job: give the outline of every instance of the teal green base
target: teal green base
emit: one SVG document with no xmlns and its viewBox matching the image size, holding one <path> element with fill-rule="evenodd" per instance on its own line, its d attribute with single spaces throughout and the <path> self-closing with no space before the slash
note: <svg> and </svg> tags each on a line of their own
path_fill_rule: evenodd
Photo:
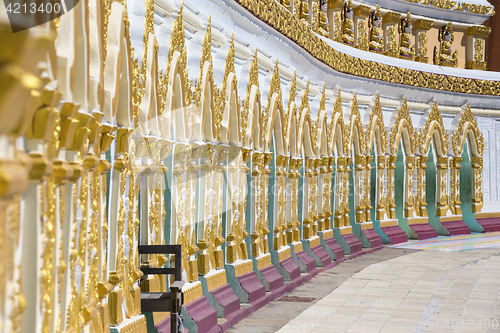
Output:
<svg viewBox="0 0 500 333">
<path fill-rule="evenodd" d="M 333 228 L 333 234 L 339 245 L 343 248 L 345 255 L 350 255 L 351 253 L 350 247 L 348 245 L 341 234 L 340 229 L 336 228 Z"/>
<path fill-rule="evenodd" d="M 150 333 L 158 333 L 158 331 L 154 323 L 153 313 L 149 312 L 143 312 L 145 313 L 141 313 L 146 317 L 147 328 L 147 332 Z M 112 328 L 110 328 L 110 332 L 113 332 Z"/>
<path fill-rule="evenodd" d="M 315 260 L 316 264 L 316 267 L 322 267 L 323 265 L 323 264 L 319 257 L 316 256 L 312 250 L 310 245 L 311 241 L 310 239 L 306 240 L 302 240 L 303 248 L 303 249 L 309 256 L 310 257 Z M 321 243 L 321 240 L 320 241 Z"/>
<path fill-rule="evenodd" d="M 296 254 L 295 247 L 294 243 L 290 243 L 289 245 L 291 249 L 292 258 L 293 258 L 295 262 L 300 268 L 301 273 L 307 273 L 307 268 L 305 264 L 300 260 Z"/>
<path fill-rule="evenodd" d="M 203 294 L 205 296 L 211 305 L 217 312 L 217 317 L 219 318 L 223 318 L 224 316 L 224 311 L 223 307 L 222 307 L 208 290 L 208 287 L 207 280 L 204 276 L 200 275 L 199 278 L 200 283 L 201 281 Z"/>
<path fill-rule="evenodd" d="M 370 242 L 368 240 L 363 232 L 362 232 L 360 223 L 355 223 L 351 222 L 352 231 L 361 243 L 363 248 L 370 248 L 371 246 Z"/>
<path fill-rule="evenodd" d="M 408 231 L 402 228 L 403 232 L 404 230 L 408 237 L 408 239 L 416 239 L 414 240 L 418 239 L 418 234 L 414 231 L 412 230 L 410 224 L 408 227 Z"/>
<path fill-rule="evenodd" d="M 249 295 L 243 288 L 240 283 L 235 274 L 235 266 L 230 264 L 226 264 L 225 267 L 226 273 L 226 277 L 227 281 L 240 299 L 241 304 L 242 303 L 249 303 Z"/>
<path fill-rule="evenodd" d="M 383 230 L 380 226 L 380 221 L 375 220 L 375 221 L 372 222 L 373 228 L 381 238 L 383 244 L 391 244 L 391 241 L 389 237 L 385 234 Z"/>
<path fill-rule="evenodd" d="M 466 225 L 470 228 L 472 232 L 484 232 L 484 228 L 477 221 L 475 216 L 476 214 L 472 212 L 472 170 L 469 156 L 468 151 L 468 146 L 464 145 L 464 150 L 462 154 L 463 159 L 461 165 L 459 173 L 460 179 L 460 196 L 462 215 L 462 219 Z"/>
<path fill-rule="evenodd" d="M 318 231 L 318 235 L 320 238 L 320 243 L 325 251 L 329 256 L 332 260 L 336 260 L 336 258 L 335 254 L 332 249 L 331 250 L 326 242 L 325 242 L 323 233 L 325 232 Z M 326 230 L 324 231 L 328 231 L 330 230 Z"/>
<path fill-rule="evenodd" d="M 279 252 L 277 251 L 272 250 L 270 251 L 271 255 L 271 259 L 272 263 L 281 275 L 282 275 L 285 282 L 290 282 L 290 274 L 283 267 L 280 262 L 279 256 Z M 291 251 L 293 257 L 294 251 L 293 253 L 293 249 L 291 246 Z"/>
<path fill-rule="evenodd" d="M 189 330 L 190 333 L 198 333 L 198 325 L 196 321 L 190 316 L 185 307 L 182 307 L 181 309 L 181 313 L 182 323 L 185 328 Z"/>
</svg>

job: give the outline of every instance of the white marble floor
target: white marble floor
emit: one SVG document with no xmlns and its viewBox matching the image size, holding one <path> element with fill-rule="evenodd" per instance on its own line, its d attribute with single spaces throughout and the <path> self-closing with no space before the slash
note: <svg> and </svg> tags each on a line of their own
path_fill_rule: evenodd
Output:
<svg viewBox="0 0 500 333">
<path fill-rule="evenodd" d="M 282 333 L 361 332 L 475 332 L 500 332 L 500 248 L 495 248 L 456 252 L 420 251 L 371 265 L 356 274 L 328 295 L 294 318 L 278 332 Z"/>
</svg>

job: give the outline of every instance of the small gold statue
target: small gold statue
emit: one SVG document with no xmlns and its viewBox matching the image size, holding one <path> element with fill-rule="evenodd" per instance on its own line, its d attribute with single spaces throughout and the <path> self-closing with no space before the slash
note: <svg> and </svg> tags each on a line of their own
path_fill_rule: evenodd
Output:
<svg viewBox="0 0 500 333">
<path fill-rule="evenodd" d="M 325 0 L 318 0 L 321 5 L 319 12 L 319 17 L 318 17 L 320 33 L 327 37 L 328 37 L 328 28 L 327 9 L 327 4 Z"/>
<path fill-rule="evenodd" d="M 373 52 L 382 53 L 384 48 L 382 42 L 382 37 L 380 33 L 381 16 L 379 6 L 377 3 L 375 11 L 371 13 L 369 22 L 370 24 L 370 35 L 369 50 Z"/>
<path fill-rule="evenodd" d="M 308 3 L 306 0 L 302 0 L 301 2 L 300 0 L 300 20 L 303 22 L 307 24 L 309 24 L 309 12 Z"/>
<path fill-rule="evenodd" d="M 411 33 L 411 28 L 412 30 L 411 23 L 410 12 L 408 12 L 407 17 L 403 20 L 401 20 L 400 27 L 400 41 L 399 54 L 400 58 L 404 59 L 413 60 L 414 58 L 414 48 L 411 44 L 411 39 L 410 41 Z"/>
<path fill-rule="evenodd" d="M 440 47 L 439 51 L 435 45 L 434 52 L 434 64 L 442 66 L 457 67 L 458 63 L 458 54 L 456 50 L 452 55 L 452 50 L 451 46 L 454 40 L 454 36 L 452 26 L 450 21 L 447 25 L 442 28 L 439 32 L 438 38 L 440 43 Z"/>
<path fill-rule="evenodd" d="M 284 6 L 289 12 L 291 8 L 290 7 L 290 0 L 281 0 L 280 3 L 283 7 Z"/>
<path fill-rule="evenodd" d="M 349 0 L 345 3 L 343 13 L 342 37 L 342 41 L 347 44 L 355 47 L 354 30 L 353 24 L 352 21 L 353 15 L 353 11 L 351 7 L 351 0 Z"/>
</svg>

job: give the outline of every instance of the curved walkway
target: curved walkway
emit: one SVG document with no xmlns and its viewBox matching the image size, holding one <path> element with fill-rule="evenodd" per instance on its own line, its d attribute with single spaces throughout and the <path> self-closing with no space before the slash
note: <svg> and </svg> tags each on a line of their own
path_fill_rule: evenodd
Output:
<svg viewBox="0 0 500 333">
<path fill-rule="evenodd" d="M 230 329 L 229 332 L 247 332 L 251 331 L 288 333 L 357 332 L 500 332 L 500 248 L 492 248 L 455 252 L 425 250 L 421 251 L 386 248 L 353 260 L 321 273 L 308 283 L 287 294 L 287 301 L 274 301 Z M 317 298 L 310 303 L 303 297 Z"/>
</svg>

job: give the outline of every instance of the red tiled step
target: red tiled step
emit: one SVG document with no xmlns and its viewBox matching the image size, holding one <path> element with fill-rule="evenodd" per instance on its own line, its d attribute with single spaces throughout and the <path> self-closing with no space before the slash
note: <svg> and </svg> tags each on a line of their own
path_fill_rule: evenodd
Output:
<svg viewBox="0 0 500 333">
<path fill-rule="evenodd" d="M 451 236 L 465 234 L 471 234 L 471 229 L 461 220 L 457 220 L 455 221 L 451 221 L 441 222 L 442 225 L 449 231 L 450 235 Z"/>
<path fill-rule="evenodd" d="M 491 232 L 500 231 L 500 217 L 491 217 L 489 218 L 478 218 L 476 219 L 479 224 L 484 227 L 484 232 Z"/>
<path fill-rule="evenodd" d="M 336 239 L 333 237 L 324 240 L 327 245 L 334 253 L 336 262 L 342 262 L 346 260 L 344 251 L 342 247 L 338 244 Z"/>
<path fill-rule="evenodd" d="M 362 231 L 370 243 L 370 246 L 372 251 L 383 249 L 382 240 L 379 234 L 373 229 L 365 229 L 367 230 L 362 230 Z"/>
<path fill-rule="evenodd" d="M 380 227 L 383 231 L 391 241 L 391 245 L 393 245 L 406 242 L 408 241 L 408 237 L 406 233 L 397 225 L 396 226 Z"/>
<path fill-rule="evenodd" d="M 423 224 L 414 224 L 410 225 L 410 228 L 416 233 L 417 233 L 418 240 L 423 240 L 437 237 L 437 233 L 436 231 L 430 224 L 426 223 L 421 223 Z"/>
<path fill-rule="evenodd" d="M 349 233 L 349 234 L 342 235 L 345 241 L 348 245 L 350 249 L 350 255 L 352 258 L 365 254 L 365 253 L 362 249 L 362 245 L 358 238 L 353 233 Z"/>
</svg>

